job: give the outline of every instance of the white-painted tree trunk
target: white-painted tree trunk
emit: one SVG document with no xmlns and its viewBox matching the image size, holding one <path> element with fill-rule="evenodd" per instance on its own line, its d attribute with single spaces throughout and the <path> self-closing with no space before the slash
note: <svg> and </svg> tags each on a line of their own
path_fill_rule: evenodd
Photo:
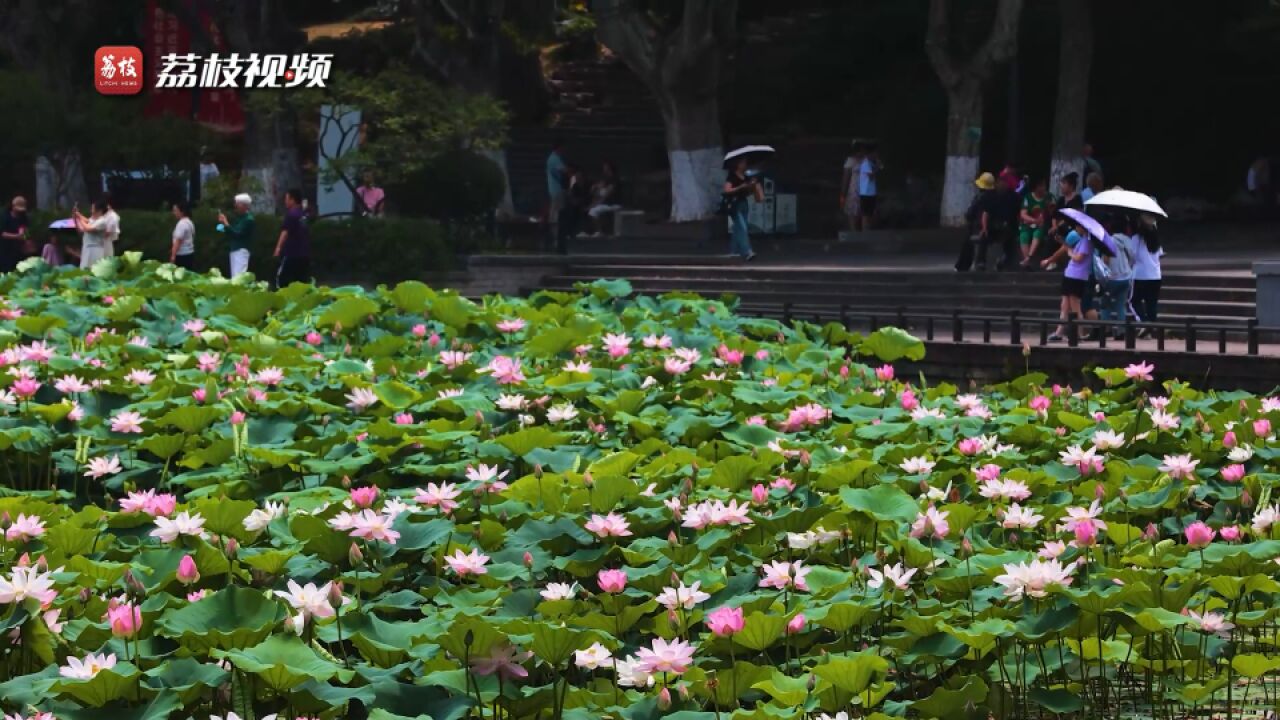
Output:
<svg viewBox="0 0 1280 720">
<path fill-rule="evenodd" d="M 949 156 L 946 161 L 941 211 L 941 225 L 949 227 L 962 227 L 966 221 L 966 213 L 976 192 L 974 181 L 978 174 L 979 160 L 977 156 Z"/>
<path fill-rule="evenodd" d="M 1050 166 L 1051 192 L 1058 193 L 1058 183 L 1063 177 L 1071 173 L 1081 174 L 1084 164 L 1084 160 L 1081 154 L 1077 153 L 1073 155 L 1053 155 Z M 1079 177 L 1077 187 L 1083 188 L 1084 177 Z"/>
<path fill-rule="evenodd" d="M 1054 120 L 1050 175 L 1052 191 L 1057 192 L 1059 180 L 1070 172 L 1083 173 L 1084 161 L 1082 152 L 1086 137 L 1090 78 L 1093 49 L 1093 37 L 1090 4 L 1074 0 L 1059 0 L 1060 34 L 1058 84 Z M 1083 188 L 1086 178 L 1082 174 L 1076 187 Z"/>
<path fill-rule="evenodd" d="M 492 161 L 498 166 L 502 173 L 505 186 L 503 197 L 496 209 L 499 217 L 512 217 L 515 213 L 507 155 L 505 149 L 496 149 L 492 150 L 481 150 L 480 154 Z"/>
<path fill-rule="evenodd" d="M 84 169 L 79 150 L 69 149 L 48 156 L 42 155 L 37 157 L 35 163 L 36 188 L 35 207 L 42 210 L 55 209 L 69 209 L 78 203 L 87 204 L 91 196 L 85 178 Z"/>
<path fill-rule="evenodd" d="M 677 150 L 669 152 L 672 197 L 671 220 L 677 222 L 703 220 L 713 212 L 718 202 L 725 175 L 722 165 L 723 147 L 711 147 L 698 150 Z"/>
</svg>

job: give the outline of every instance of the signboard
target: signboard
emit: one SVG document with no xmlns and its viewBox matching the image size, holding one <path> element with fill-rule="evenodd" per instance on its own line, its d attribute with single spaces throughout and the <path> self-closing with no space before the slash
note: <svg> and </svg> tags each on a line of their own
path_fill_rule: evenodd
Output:
<svg viewBox="0 0 1280 720">
<path fill-rule="evenodd" d="M 764 194 L 764 202 L 756 202 L 753 197 L 749 201 L 748 225 L 750 234 L 793 234 L 797 232 L 797 200 L 795 194 L 777 193 L 774 181 L 766 177 L 763 182 Z"/>
<path fill-rule="evenodd" d="M 205 3 L 194 0 L 176 0 L 172 3 L 162 3 L 158 0 L 147 0 L 143 29 L 144 35 L 144 67 L 150 80 L 145 113 L 149 116 L 172 116 L 190 118 L 218 132 L 236 133 L 244 131 L 245 119 L 238 91 L 234 89 L 156 89 L 161 56 L 168 54 L 184 54 L 193 52 L 192 41 L 192 28 L 184 18 L 196 18 L 202 39 L 207 40 L 207 52 L 219 52 L 225 50 L 226 44 Z M 182 8 L 182 16 L 166 9 L 173 4 Z"/>
</svg>

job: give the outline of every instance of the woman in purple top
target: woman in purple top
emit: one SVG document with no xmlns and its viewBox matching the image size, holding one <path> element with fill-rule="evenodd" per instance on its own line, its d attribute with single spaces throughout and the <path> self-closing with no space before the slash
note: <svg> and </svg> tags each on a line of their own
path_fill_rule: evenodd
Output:
<svg viewBox="0 0 1280 720">
<path fill-rule="evenodd" d="M 1073 222 L 1072 229 L 1064 240 L 1063 245 L 1055 255 L 1068 254 L 1071 260 L 1065 268 L 1062 283 L 1060 310 L 1060 318 L 1064 321 L 1072 317 L 1078 322 L 1081 316 L 1082 299 L 1086 294 L 1091 279 L 1093 246 L 1092 239 L 1089 234 Z M 1065 324 L 1060 325 L 1049 338 L 1049 342 L 1062 342 L 1065 338 Z M 1044 262 L 1047 264 L 1054 259 L 1050 258 Z"/>
</svg>

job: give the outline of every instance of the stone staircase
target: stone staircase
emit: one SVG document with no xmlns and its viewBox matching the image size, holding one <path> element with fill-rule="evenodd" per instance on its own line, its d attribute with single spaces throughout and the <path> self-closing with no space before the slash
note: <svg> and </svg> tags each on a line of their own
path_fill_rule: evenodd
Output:
<svg viewBox="0 0 1280 720">
<path fill-rule="evenodd" d="M 577 284 L 603 278 L 627 278 L 637 293 L 658 294 L 674 291 L 691 291 L 710 297 L 730 295 L 740 298 L 742 312 L 777 317 L 787 310 L 801 318 L 837 319 L 843 311 L 858 313 L 882 313 L 887 321 L 899 312 L 949 315 L 958 310 L 967 315 L 1007 317 L 1015 310 L 1023 317 L 1056 316 L 1059 299 L 1060 277 L 1057 273 L 959 273 L 937 270 L 866 269 L 811 266 L 762 266 L 703 263 L 692 257 L 683 265 L 645 264 L 641 261 L 596 263 L 584 258 L 559 273 L 544 278 L 539 289 L 570 290 Z M 1243 328 L 1255 314 L 1255 286 L 1252 278 L 1238 271 L 1224 270 L 1167 272 L 1161 299 L 1161 322 L 1180 323 L 1190 318 L 1203 322 Z"/>
<path fill-rule="evenodd" d="M 592 61 L 574 60 L 559 65 L 550 73 L 549 82 L 554 94 L 552 120 L 546 127 L 512 127 L 507 155 L 514 201 L 518 212 L 538 216 L 544 213 L 548 202 L 545 175 L 545 163 L 553 141 L 557 138 L 564 142 L 566 159 L 583 167 L 591 178 L 596 176 L 602 163 L 607 160 L 615 163 L 623 179 L 625 191 L 633 196 L 626 202 L 644 207 L 656 203 L 653 198 L 640 195 L 638 178 L 666 167 L 663 123 L 656 102 L 640 80 L 618 60 L 606 58 Z"/>
</svg>

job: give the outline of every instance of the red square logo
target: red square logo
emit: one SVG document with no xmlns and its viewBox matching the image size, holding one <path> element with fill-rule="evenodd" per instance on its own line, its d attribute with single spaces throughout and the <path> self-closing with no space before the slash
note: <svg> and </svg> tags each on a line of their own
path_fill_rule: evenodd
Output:
<svg viewBox="0 0 1280 720">
<path fill-rule="evenodd" d="M 99 48 L 95 55 L 93 72 L 97 91 L 105 95 L 131 95 L 140 93 L 143 88 L 143 55 L 139 48 L 131 46 L 105 46 Z"/>
</svg>

